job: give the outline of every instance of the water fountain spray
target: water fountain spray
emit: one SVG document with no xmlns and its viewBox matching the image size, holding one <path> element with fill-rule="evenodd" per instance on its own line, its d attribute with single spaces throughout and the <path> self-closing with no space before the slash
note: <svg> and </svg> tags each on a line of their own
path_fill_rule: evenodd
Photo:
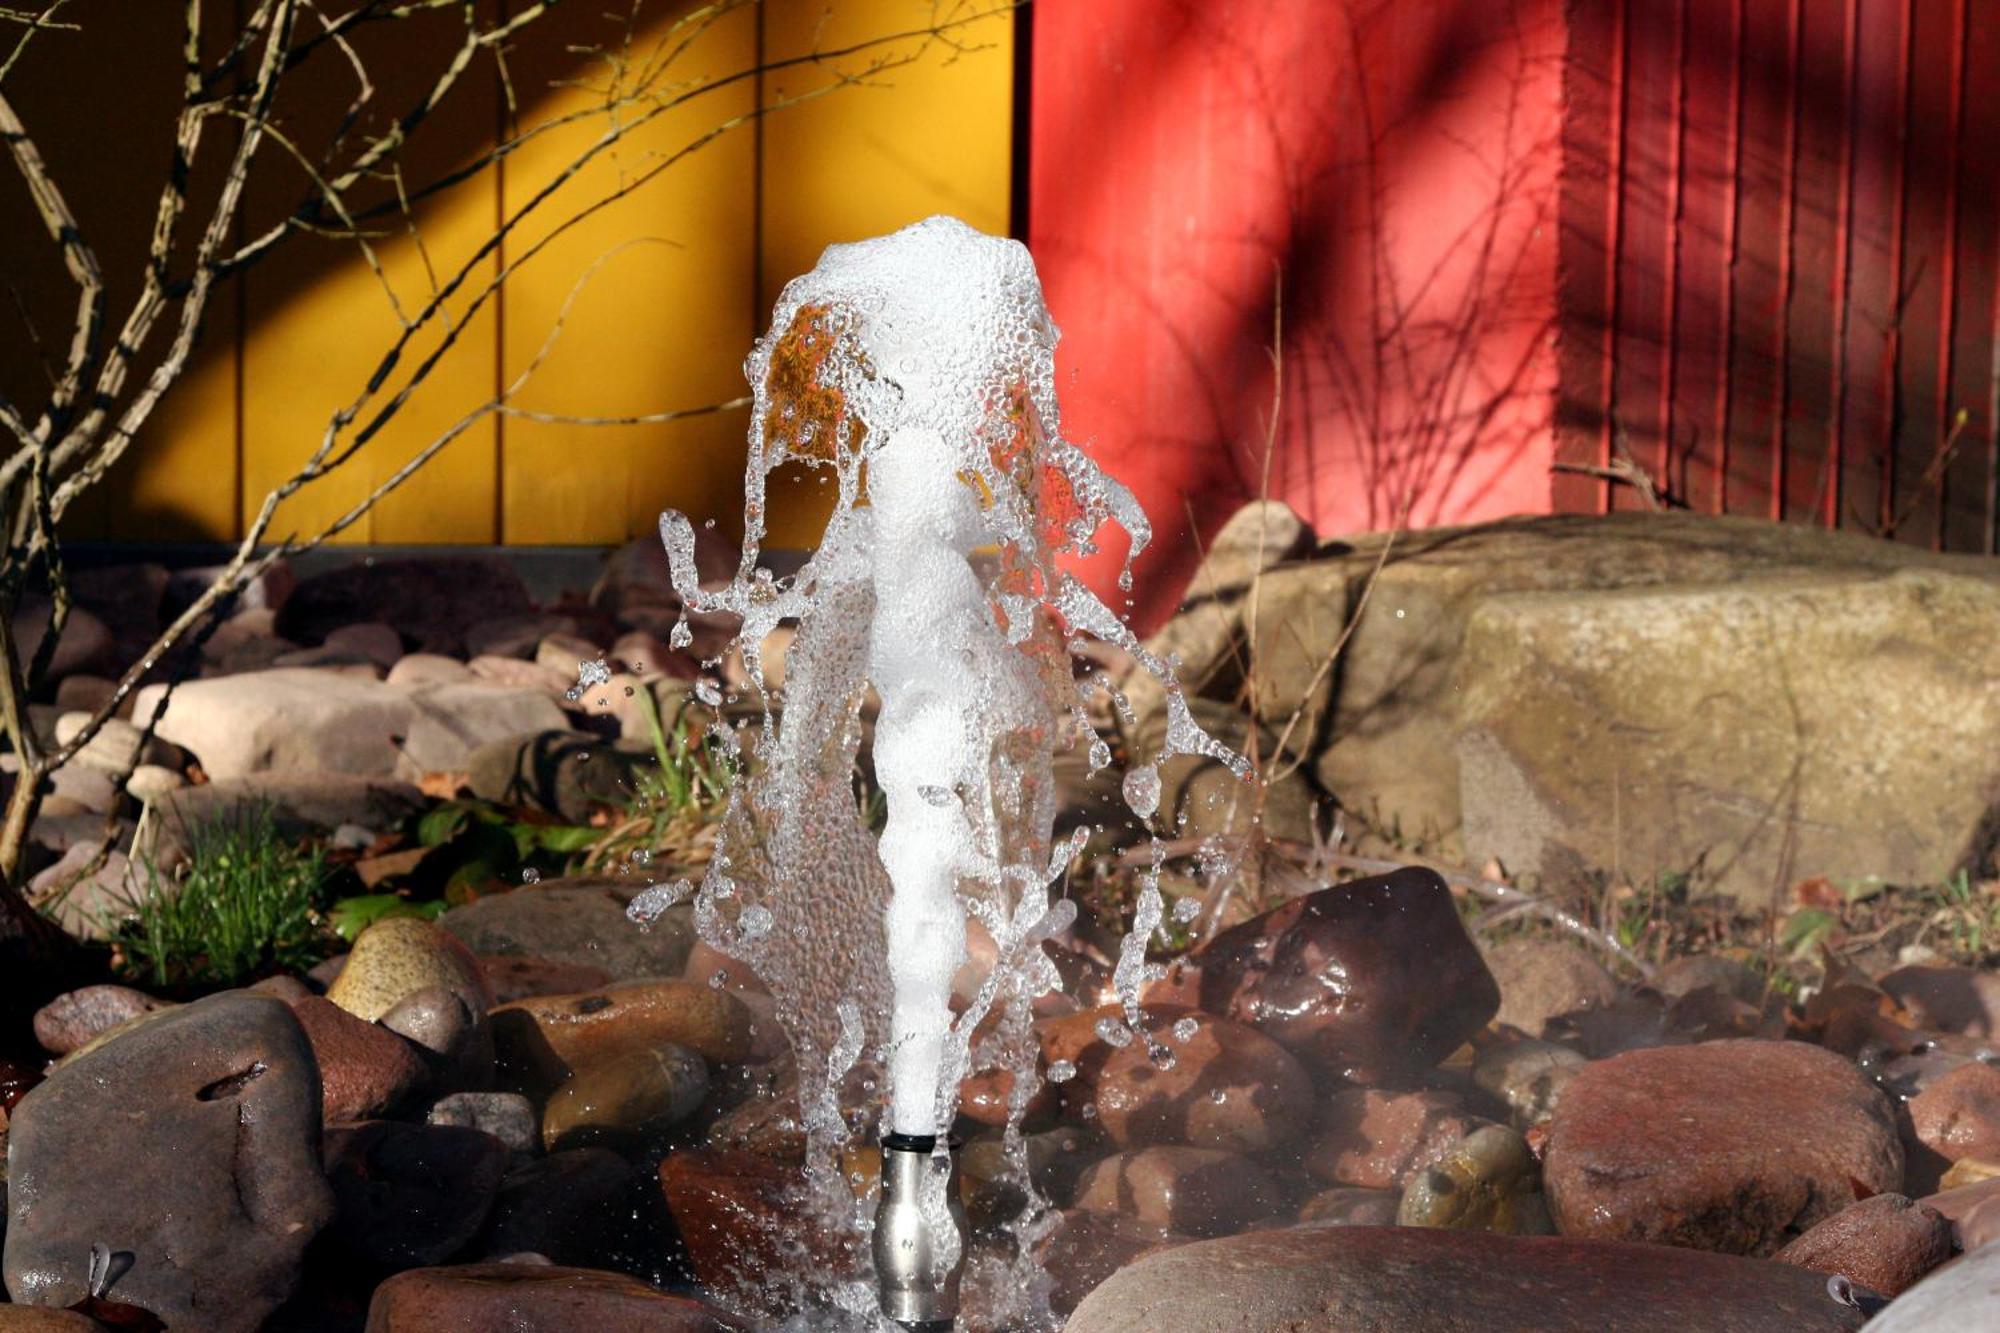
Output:
<svg viewBox="0 0 2000 1333">
<path fill-rule="evenodd" d="M 1038 1085 L 1029 1005 L 1059 982 L 1041 944 L 1070 925 L 1075 906 L 1048 893 L 1082 842 L 1053 846 L 1055 748 L 1087 743 L 1094 771 L 1112 759 L 1090 727 L 1084 705 L 1108 680 L 1073 678 L 1069 639 L 1083 634 L 1123 646 L 1168 684 L 1167 753 L 1200 753 L 1242 765 L 1192 721 L 1168 665 L 1145 652 L 1116 614 L 1057 565 L 1061 553 L 1086 551 L 1107 521 L 1130 534 L 1129 564 L 1150 538 L 1137 502 L 1060 435 L 1054 384 L 1054 330 L 1026 247 L 938 217 L 872 241 L 829 247 L 813 271 L 790 282 L 746 368 L 753 392 L 742 564 L 727 588 L 697 586 L 693 528 L 676 512 L 660 520 L 676 586 L 690 612 L 739 616 L 746 671 L 764 702 L 764 724 L 747 750 L 695 912 L 704 939 L 752 966 L 771 989 L 798 1061 L 812 1179 L 830 1215 L 854 1206 L 836 1156 L 852 1130 L 841 1085 L 865 1054 L 879 1053 L 888 1074 L 881 1193 L 871 1226 L 879 1309 L 908 1328 L 950 1327 L 968 1244 L 949 1135 L 962 1079 L 977 1067 L 1013 1073 L 1007 1151 L 1026 1175 L 1019 1121 Z M 838 491 L 820 548 L 791 578 L 758 568 L 769 475 L 790 463 L 817 469 Z M 968 915 L 991 935 L 999 958 L 970 1003 L 954 1013 L 952 983 L 965 958 Z M 1159 921 L 1159 893 L 1150 885 L 1117 977 L 1135 1026 L 1146 936 Z M 851 786 L 872 691 L 874 780 L 888 811 L 878 843 Z M 760 645 L 783 620 L 798 621 L 778 715 L 764 686 Z M 1155 770 L 1128 775 L 1126 796 L 1141 819 L 1159 803 Z"/>
</svg>

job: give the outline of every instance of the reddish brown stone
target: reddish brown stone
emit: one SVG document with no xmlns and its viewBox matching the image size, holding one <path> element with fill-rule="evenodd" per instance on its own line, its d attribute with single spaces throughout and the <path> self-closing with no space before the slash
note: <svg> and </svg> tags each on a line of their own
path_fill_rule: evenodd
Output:
<svg viewBox="0 0 2000 1333">
<path fill-rule="evenodd" d="M 637 1333 L 717 1333 L 725 1327 L 699 1301 L 666 1294 L 630 1276 L 596 1270 L 510 1263 L 491 1263 L 411 1270 L 392 1277 L 375 1291 L 365 1333 L 556 1333 L 560 1330 L 589 1329 Z"/>
<path fill-rule="evenodd" d="M 1362 1083 L 1383 1083 L 1429 1069 L 1492 1019 L 1499 1006 L 1499 989 L 1461 923 L 1448 888 L 1435 872 L 1414 867 L 1317 891 L 1218 935 L 1200 954 L 1202 1007 L 1253 1025 L 1291 1050 L 1316 1072 Z"/>
<path fill-rule="evenodd" d="M 671 1042 L 694 1051 L 715 1065 L 742 1062 L 752 1050 L 750 1012 L 733 997 L 710 987 L 683 981 L 653 980 L 618 985 L 587 993 L 535 997 L 497 1006 L 489 1014 L 501 1076 L 507 1087 L 546 1094 L 577 1069 L 622 1054 Z"/>
<path fill-rule="evenodd" d="M 1193 1237 L 1161 1234 L 1158 1230 L 1124 1214 L 1073 1209 L 1062 1212 L 1057 1223 L 1035 1246 L 1036 1264 L 1051 1277 L 1050 1305 L 1056 1315 L 1066 1317 L 1090 1291 L 1117 1271 L 1146 1254 L 1192 1241 Z"/>
<path fill-rule="evenodd" d="M 1942 1214 L 1951 1225 L 1960 1250 L 1969 1252 L 2000 1239 L 2000 1176 L 1926 1196 L 1918 1202 Z"/>
<path fill-rule="evenodd" d="M 1281 1192 L 1268 1175 L 1250 1159 L 1220 1150 L 1179 1146 L 1162 1146 L 1115 1154 L 1086 1169 L 1077 1186 L 1076 1207 L 1093 1211 L 1122 1213 L 1165 1233 L 1205 1236 L 1225 1235 L 1278 1215 L 1286 1204 Z"/>
<path fill-rule="evenodd" d="M 1918 1143 L 1952 1163 L 1967 1158 L 2000 1162 L 2000 1069 L 1973 1059 L 1928 1082 L 1907 1104 L 1910 1125 Z"/>
<path fill-rule="evenodd" d="M 1611 1240 L 1638 1240 L 1764 1256 L 1858 1199 L 1900 1188 L 1904 1159 L 1887 1099 L 1853 1065 L 1835 1054 L 1802 1043 L 1736 1040 L 1633 1051 L 1583 1067 L 1568 1084 L 1552 1118 L 1543 1175 L 1552 1215 L 1564 1235 Z"/>
<path fill-rule="evenodd" d="M 1940 1212 L 1898 1194 L 1882 1194 L 1856 1203 L 1813 1227 L 1777 1252 L 1774 1259 L 1830 1275 L 1842 1275 L 1885 1296 L 1894 1298 L 1952 1256 L 1955 1246 L 1951 1224 Z"/>
<path fill-rule="evenodd" d="M 959 1114 L 969 1120 L 990 1127 L 1002 1127 L 1008 1122 L 1014 1075 L 1005 1069 L 990 1069 L 968 1076 L 960 1085 Z M 1058 1098 L 1055 1086 L 1043 1080 L 1029 1099 L 1024 1115 L 1029 1123 L 1044 1123 L 1057 1105 Z"/>
<path fill-rule="evenodd" d="M 1385 1190 L 1400 1189 L 1409 1172 L 1431 1163 L 1483 1121 L 1467 1112 L 1461 1098 L 1449 1092 L 1430 1090 L 1403 1092 L 1350 1088 L 1337 1091 L 1326 1100 L 1317 1139 L 1307 1153 L 1304 1164 L 1316 1177 L 1332 1184 Z"/>
<path fill-rule="evenodd" d="M 806 1206 L 802 1168 L 753 1153 L 710 1150 L 684 1150 L 669 1154 L 659 1166 L 660 1185 L 697 1280 L 708 1290 L 726 1298 L 761 1290 L 767 1274 L 803 1261 L 824 1272 L 861 1271 L 851 1235 L 832 1236 L 814 1223 Z"/>
<path fill-rule="evenodd" d="M 89 986 L 60 995 L 36 1012 L 32 1023 L 37 1042 L 52 1055 L 61 1056 L 78 1049 L 97 1036 L 137 1016 L 172 1004 L 127 986 L 106 984 Z"/>
<path fill-rule="evenodd" d="M 496 1004 L 527 998 L 589 991 L 612 984 L 613 976 L 604 968 L 586 964 L 522 954 L 483 954 L 477 959 L 495 995 Z"/>
<path fill-rule="evenodd" d="M 1310 1078 L 1285 1048 L 1250 1027 L 1206 1014 L 1184 1018 L 1155 1037 L 1170 1067 L 1160 1068 L 1154 1047 L 1138 1039 L 1111 1054 L 1096 1082 L 1096 1119 L 1113 1143 L 1123 1148 L 1168 1143 L 1253 1153 L 1289 1146 L 1310 1128 L 1313 1094 Z"/>
<path fill-rule="evenodd" d="M 293 1012 L 307 1036 L 320 1071 L 324 1123 L 328 1125 L 374 1118 L 390 1113 L 424 1081 L 427 1066 L 415 1047 L 393 1032 L 360 1019 L 322 997 L 308 996 L 293 1003 Z"/>
<path fill-rule="evenodd" d="M 1894 970 L 1881 978 L 1880 985 L 1911 1017 L 1918 1026 L 1961 1036 L 1986 1038 L 2000 1031 L 2000 972 L 1953 966 L 1909 966 Z"/>
<path fill-rule="evenodd" d="M 1134 1262 L 1100 1285 L 1077 1307 L 1065 1333 L 1158 1333 L 1162 1330 L 1239 1330 L 1245 1333 L 1483 1333 L 1487 1330 L 1533 1330 L 1537 1333 L 1832 1333 L 1859 1328 L 1863 1314 L 1828 1297 L 1825 1277 L 1789 1265 L 1667 1247 L 1405 1227 L 1304 1227 L 1262 1231 L 1163 1250 Z"/>
</svg>

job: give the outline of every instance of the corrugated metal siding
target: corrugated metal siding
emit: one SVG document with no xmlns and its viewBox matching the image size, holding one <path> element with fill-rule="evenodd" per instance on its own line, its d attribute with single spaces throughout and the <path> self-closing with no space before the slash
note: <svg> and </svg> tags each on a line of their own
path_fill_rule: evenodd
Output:
<svg viewBox="0 0 2000 1333">
<path fill-rule="evenodd" d="M 1557 415 L 1559 461 L 1604 467 L 1627 455 L 1691 508 L 1850 527 L 1953 551 L 1996 551 L 1996 276 L 2000 276 L 2000 102 L 1984 93 L 2000 74 L 2000 5 L 1974 0 L 1576 0 L 1570 5 L 1561 219 L 1562 396 Z M 1599 511 L 1641 503 L 1636 491 L 1599 478 L 1560 472 L 1553 483 L 1556 509 Z"/>
</svg>

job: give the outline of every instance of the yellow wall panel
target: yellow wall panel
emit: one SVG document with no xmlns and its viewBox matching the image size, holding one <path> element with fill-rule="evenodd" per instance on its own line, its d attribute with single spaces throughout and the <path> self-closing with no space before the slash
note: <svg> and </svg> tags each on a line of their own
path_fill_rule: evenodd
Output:
<svg viewBox="0 0 2000 1333">
<path fill-rule="evenodd" d="M 373 242 L 389 291 L 350 241 L 297 237 L 248 273 L 248 334 L 244 354 L 244 498 L 246 523 L 269 490 L 296 471 L 320 442 L 332 415 L 361 394 L 385 350 L 492 233 L 495 199 L 490 175 L 482 175 L 417 207 L 414 225 L 391 212 L 369 223 L 387 233 Z M 317 532 L 493 394 L 497 327 L 494 301 L 471 313 L 473 299 L 497 271 L 492 259 L 479 260 L 465 288 L 445 302 L 449 320 L 433 321 L 415 336 L 390 381 L 357 421 L 366 422 L 458 328 L 458 338 L 396 416 L 341 469 L 301 490 L 280 509 L 272 536 Z M 490 417 L 456 439 L 411 480 L 343 535 L 341 540 L 380 543 L 489 542 L 495 539 L 498 424 Z M 379 87 L 367 128 L 374 132 L 415 102 L 459 39 L 456 15 L 441 14 L 363 32 L 356 40 Z M 498 87 L 489 69 L 474 69 L 415 133 L 405 156 L 406 181 L 420 184 L 473 157 L 491 142 L 498 115 Z M 296 118 L 288 126 L 305 141 L 319 142 L 352 93 L 337 62 L 301 67 L 323 82 L 292 90 Z M 274 153 L 252 184 L 250 234 L 297 202 L 306 180 Z M 393 185 L 375 181 L 360 202 L 392 200 Z"/>
<path fill-rule="evenodd" d="M 1009 223 L 1014 12 L 1007 0 L 765 0 L 765 60 L 779 66 L 765 76 L 761 191 L 760 328 L 785 281 L 811 267 L 827 244 L 881 234 L 939 212 L 950 213 L 989 233 L 1005 234 Z M 828 488 L 809 484 L 802 476 L 773 488 L 771 543 L 803 547 L 817 541 L 830 501 Z M 880 40 L 937 27 L 944 33 Z"/>
<path fill-rule="evenodd" d="M 703 8 L 664 13 L 637 39 L 635 67 L 622 74 L 589 60 L 567 77 L 580 84 L 527 111 L 526 125 L 603 106 L 611 88 L 639 99 L 618 114 L 633 128 L 560 188 L 508 242 L 509 261 L 548 241 L 508 290 L 502 360 L 509 381 L 530 366 L 561 319 L 558 339 L 513 403 L 524 410 L 570 417 L 626 417 L 689 409 L 742 396 L 754 277 L 754 79 L 738 77 L 756 65 L 756 10 L 716 13 Z M 503 536 L 511 544 L 614 543 L 655 529 L 661 509 L 674 506 L 702 516 L 739 512 L 746 412 L 737 410 L 673 422 L 609 426 L 509 417 L 504 426 Z M 606 131 L 601 113 L 537 138 L 506 166 L 505 207 L 517 210 Z M 557 70 L 516 63 L 516 86 L 543 86 Z M 557 224 L 629 187 L 629 192 L 549 240 Z"/>
</svg>

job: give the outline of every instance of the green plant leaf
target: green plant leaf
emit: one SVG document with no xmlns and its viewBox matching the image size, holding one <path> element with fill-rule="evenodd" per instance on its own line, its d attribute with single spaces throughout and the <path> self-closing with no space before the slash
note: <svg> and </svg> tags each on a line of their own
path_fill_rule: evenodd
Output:
<svg viewBox="0 0 2000 1333">
<path fill-rule="evenodd" d="M 400 917 L 418 917 L 435 921 L 449 906 L 441 901 L 414 902 L 395 894 L 374 894 L 356 896 L 340 900 L 328 911 L 328 920 L 335 932 L 350 945 L 365 929 L 381 920 Z"/>
<path fill-rule="evenodd" d="M 439 847 L 455 838 L 466 825 L 470 817 L 468 809 L 464 804 L 455 802 L 442 805 L 426 813 L 418 822 L 416 833 L 418 843 L 425 847 Z"/>
<path fill-rule="evenodd" d="M 561 825 L 532 827 L 533 841 L 541 850 L 558 855 L 569 855 L 589 849 L 604 835 L 602 830 L 587 826 Z"/>
<path fill-rule="evenodd" d="M 1838 919 L 1827 911 L 1815 908 L 1805 908 L 1791 914 L 1786 920 L 1780 934 L 1781 943 L 1790 951 L 1799 952 L 1809 949 L 1838 926 Z"/>
</svg>

